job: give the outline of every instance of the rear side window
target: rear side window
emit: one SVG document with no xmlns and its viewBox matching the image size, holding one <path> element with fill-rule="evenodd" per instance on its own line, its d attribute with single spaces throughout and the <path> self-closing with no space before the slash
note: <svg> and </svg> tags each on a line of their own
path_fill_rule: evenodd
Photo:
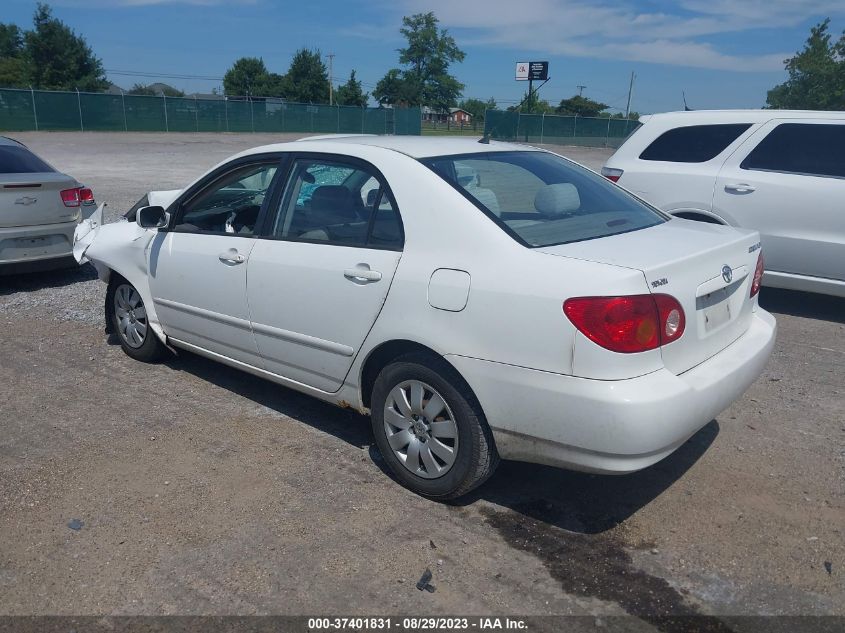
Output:
<svg viewBox="0 0 845 633">
<path fill-rule="evenodd" d="M 845 178 L 845 124 L 816 124 L 784 123 L 775 127 L 741 163 L 741 169 L 770 171 Z"/>
<path fill-rule="evenodd" d="M 403 243 L 401 221 L 387 188 L 371 169 L 361 165 L 332 160 L 302 159 L 295 161 L 272 231 L 272 236 L 281 239 L 348 246 L 401 250 Z"/>
<path fill-rule="evenodd" d="M 660 214 L 610 183 L 606 179 L 553 154 L 536 151 L 512 151 L 468 154 L 425 159 L 421 161 L 473 202 L 510 235 L 528 247 L 540 247 L 598 238 L 643 229 L 666 221 Z"/>
<path fill-rule="evenodd" d="M 665 132 L 654 141 L 640 154 L 639 158 L 643 160 L 689 163 L 700 163 L 708 161 L 716 157 L 741 135 L 750 128 L 751 124 L 735 124 L 703 125 L 681 127 Z"/>
<path fill-rule="evenodd" d="M 55 170 L 25 147 L 14 145 L 0 145 L 0 173 L 10 174 L 39 173 L 54 172 Z"/>
</svg>

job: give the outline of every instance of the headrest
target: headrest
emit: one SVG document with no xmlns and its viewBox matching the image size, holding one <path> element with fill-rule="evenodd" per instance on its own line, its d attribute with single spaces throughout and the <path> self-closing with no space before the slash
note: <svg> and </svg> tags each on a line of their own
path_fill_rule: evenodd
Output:
<svg viewBox="0 0 845 633">
<path fill-rule="evenodd" d="M 341 185 L 324 185 L 315 189 L 312 195 L 310 208 L 312 213 L 327 213 L 340 219 L 345 219 L 352 220 L 356 219 L 356 215 L 352 191 Z"/>
<path fill-rule="evenodd" d="M 535 197 L 534 205 L 536 210 L 547 215 L 561 215 L 577 211 L 580 207 L 580 197 L 577 189 L 572 183 L 558 183 L 545 186 L 538 191 Z"/>
<path fill-rule="evenodd" d="M 466 191 L 475 198 L 490 211 L 497 216 L 501 216 L 500 206 L 495 192 L 490 189 L 474 186 L 470 186 L 465 188 Z"/>
</svg>

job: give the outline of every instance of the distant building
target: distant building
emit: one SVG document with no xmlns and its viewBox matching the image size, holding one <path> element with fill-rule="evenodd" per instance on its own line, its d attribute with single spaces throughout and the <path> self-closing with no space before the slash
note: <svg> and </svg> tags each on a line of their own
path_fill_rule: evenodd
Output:
<svg viewBox="0 0 845 633">
<path fill-rule="evenodd" d="M 460 108 L 451 108 L 447 111 L 439 111 L 423 105 L 422 110 L 422 119 L 424 122 L 443 123 L 450 123 L 458 125 L 467 125 L 472 123 L 472 114 Z"/>
<path fill-rule="evenodd" d="M 450 108 L 450 118 L 452 122 L 463 125 L 471 124 L 472 120 L 472 114 L 460 108 Z"/>
</svg>

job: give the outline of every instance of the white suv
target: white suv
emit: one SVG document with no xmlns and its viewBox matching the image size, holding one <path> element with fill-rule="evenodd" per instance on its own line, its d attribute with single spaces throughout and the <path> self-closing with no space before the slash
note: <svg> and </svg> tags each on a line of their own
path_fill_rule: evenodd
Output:
<svg viewBox="0 0 845 633">
<path fill-rule="evenodd" d="M 664 211 L 685 218 L 756 229 L 761 232 L 766 261 L 764 285 L 822 293 L 845 297 L 845 112 L 754 110 L 676 112 L 653 115 L 619 148 L 602 169 L 602 174 Z"/>
</svg>

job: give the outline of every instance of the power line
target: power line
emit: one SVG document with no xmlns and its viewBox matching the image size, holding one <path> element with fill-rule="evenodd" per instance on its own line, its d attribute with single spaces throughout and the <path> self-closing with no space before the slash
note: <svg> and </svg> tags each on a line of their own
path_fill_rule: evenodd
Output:
<svg viewBox="0 0 845 633">
<path fill-rule="evenodd" d="M 198 75 L 163 73 L 135 71 L 111 69 L 106 69 L 106 72 L 112 74 L 117 75 L 143 77 L 163 78 L 182 79 L 190 79 L 214 81 L 222 81 L 223 77 Z"/>
</svg>

